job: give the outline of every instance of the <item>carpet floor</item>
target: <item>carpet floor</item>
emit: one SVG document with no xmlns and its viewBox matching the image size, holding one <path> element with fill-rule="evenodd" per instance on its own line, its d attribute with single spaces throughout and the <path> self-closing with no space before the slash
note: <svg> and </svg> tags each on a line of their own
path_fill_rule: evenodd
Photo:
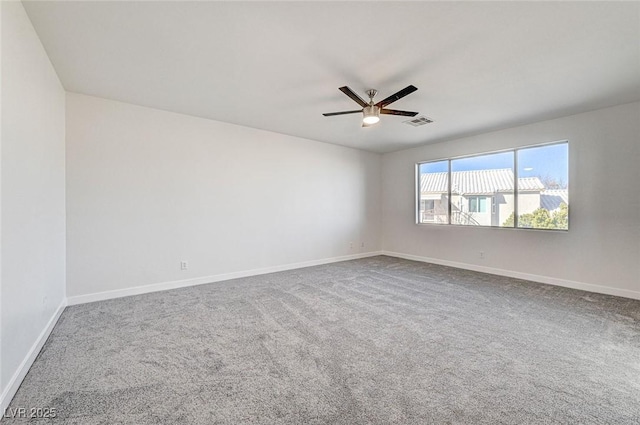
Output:
<svg viewBox="0 0 640 425">
<path fill-rule="evenodd" d="M 67 307 L 9 407 L 56 408 L 56 419 L 4 419 L 1 423 L 112 424 L 495 424 L 640 424 L 640 301 L 590 293 L 475 272 L 381 256 L 69 307 Z"/>
</svg>

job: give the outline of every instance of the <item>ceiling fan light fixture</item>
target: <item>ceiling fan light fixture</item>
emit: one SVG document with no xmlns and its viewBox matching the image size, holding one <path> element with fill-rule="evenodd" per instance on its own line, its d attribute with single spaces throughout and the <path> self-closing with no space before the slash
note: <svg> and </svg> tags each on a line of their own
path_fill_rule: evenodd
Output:
<svg viewBox="0 0 640 425">
<path fill-rule="evenodd" d="M 379 119 L 380 108 L 374 105 L 370 105 L 363 108 L 363 123 L 370 125 L 375 124 L 379 122 L 380 118 Z"/>
</svg>

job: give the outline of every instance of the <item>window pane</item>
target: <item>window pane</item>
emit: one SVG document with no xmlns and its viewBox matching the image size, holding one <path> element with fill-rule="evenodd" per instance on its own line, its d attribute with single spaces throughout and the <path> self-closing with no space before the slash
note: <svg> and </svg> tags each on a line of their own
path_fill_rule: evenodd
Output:
<svg viewBox="0 0 640 425">
<path fill-rule="evenodd" d="M 568 230 L 568 143 L 557 144 L 517 150 L 518 162 L 518 227 L 523 228 L 558 229 Z"/>
<path fill-rule="evenodd" d="M 448 178 L 448 160 L 443 161 L 433 162 L 420 164 L 419 169 L 420 192 L 419 194 L 420 198 L 418 216 L 419 223 L 448 224 L 448 189 L 449 185 Z"/>
<path fill-rule="evenodd" d="M 469 211 L 472 212 L 477 212 L 477 202 L 478 198 L 476 197 L 470 197 L 469 200 Z"/>
<path fill-rule="evenodd" d="M 513 227 L 514 195 L 514 151 L 451 160 L 452 177 L 451 224 L 483 226 L 499 226 Z"/>
<path fill-rule="evenodd" d="M 487 198 L 486 197 L 482 197 L 478 199 L 479 205 L 478 212 L 486 213 L 487 212 L 486 203 Z"/>
</svg>

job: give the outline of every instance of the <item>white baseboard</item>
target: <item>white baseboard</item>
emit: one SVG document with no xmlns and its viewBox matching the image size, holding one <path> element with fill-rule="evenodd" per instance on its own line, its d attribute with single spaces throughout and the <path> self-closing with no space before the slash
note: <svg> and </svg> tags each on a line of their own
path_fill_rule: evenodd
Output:
<svg viewBox="0 0 640 425">
<path fill-rule="evenodd" d="M 63 299 L 59 306 L 42 331 L 15 372 L 9 381 L 5 389 L 0 396 L 0 411 L 4 412 L 15 395 L 22 382 L 52 331 L 61 315 L 67 305 L 67 300 Z"/>
<path fill-rule="evenodd" d="M 283 265 L 250 270 L 175 281 L 164 282 L 122 289 L 101 292 L 83 295 L 72 296 L 67 298 L 68 305 L 75 305 L 129 296 L 180 288 L 228 280 L 283 271 L 332 263 L 375 256 L 383 254 L 379 251 L 371 252 L 308 261 Z"/>
<path fill-rule="evenodd" d="M 586 291 L 611 295 L 640 300 L 640 292 L 624 289 L 591 284 L 575 281 L 508 270 L 465 263 L 401 253 L 386 251 L 382 251 L 382 255 L 447 266 L 475 271 L 520 279 Z"/>
</svg>

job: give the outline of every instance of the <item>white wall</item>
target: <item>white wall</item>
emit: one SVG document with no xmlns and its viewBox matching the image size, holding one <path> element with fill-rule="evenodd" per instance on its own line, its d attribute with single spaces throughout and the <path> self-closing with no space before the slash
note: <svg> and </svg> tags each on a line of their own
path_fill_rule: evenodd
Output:
<svg viewBox="0 0 640 425">
<path fill-rule="evenodd" d="M 64 305 L 65 289 L 65 92 L 20 2 L 4 2 L 0 3 L 2 18 L 2 54 L 1 97 L 2 109 L 0 194 L 1 204 L 1 269 L 0 292 L 1 302 L 0 385 L 2 390 L 1 407 L 5 407 L 19 384 Z"/>
<path fill-rule="evenodd" d="M 70 297 L 173 281 L 179 281 L 329 258 L 380 250 L 380 155 L 279 134 L 72 93 L 67 94 L 67 292 Z M 180 271 L 180 260 L 189 261 L 189 270 Z"/>
<path fill-rule="evenodd" d="M 384 251 L 402 254 L 406 257 L 425 257 L 435 262 L 523 277 L 596 291 L 640 298 L 640 151 L 640 103 L 633 103 L 534 124 L 383 155 L 382 181 L 383 227 L 382 244 Z M 569 139 L 570 230 L 566 232 L 425 225 L 415 225 L 415 162 L 490 151 Z M 479 251 L 485 252 L 485 259 L 480 258 Z"/>
</svg>

